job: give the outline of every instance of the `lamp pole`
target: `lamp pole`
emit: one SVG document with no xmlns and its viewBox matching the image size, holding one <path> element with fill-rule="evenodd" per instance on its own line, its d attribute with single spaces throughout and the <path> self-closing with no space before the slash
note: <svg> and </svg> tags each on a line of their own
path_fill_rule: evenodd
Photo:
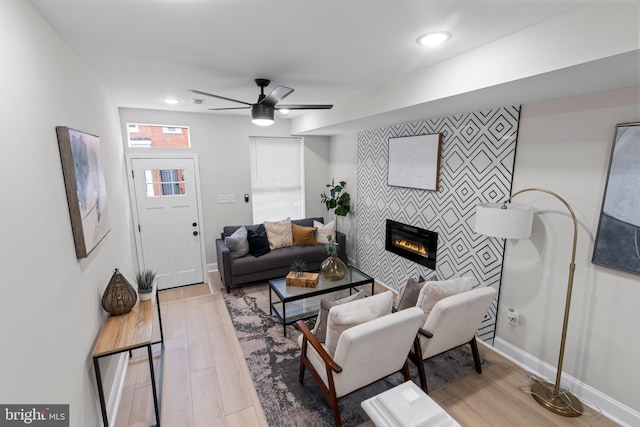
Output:
<svg viewBox="0 0 640 427">
<path fill-rule="evenodd" d="M 574 230 L 571 260 L 569 267 L 569 273 L 562 331 L 560 348 L 555 385 L 543 381 L 539 381 L 533 384 L 531 391 L 534 399 L 541 405 L 550 411 L 563 416 L 572 417 L 581 415 L 583 408 L 582 404 L 577 397 L 567 390 L 560 390 L 562 369 L 572 293 L 573 282 L 575 267 L 575 259 L 578 229 L 577 220 L 573 210 L 566 200 L 550 190 L 538 188 L 527 188 L 516 192 L 504 201 L 504 203 L 510 202 L 514 197 L 524 192 L 535 191 L 546 193 L 558 199 L 568 210 L 572 217 Z"/>
</svg>

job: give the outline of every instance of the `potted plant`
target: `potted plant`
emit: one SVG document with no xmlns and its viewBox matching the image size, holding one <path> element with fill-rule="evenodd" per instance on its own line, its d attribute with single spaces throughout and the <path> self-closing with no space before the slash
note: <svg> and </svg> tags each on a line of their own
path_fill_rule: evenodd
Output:
<svg viewBox="0 0 640 427">
<path fill-rule="evenodd" d="M 136 273 L 136 281 L 138 288 L 138 293 L 141 301 L 145 301 L 151 299 L 152 293 L 156 278 L 156 272 L 152 270 L 147 269 Z"/>
<path fill-rule="evenodd" d="M 350 211 L 350 194 L 343 190 L 346 186 L 346 181 L 340 181 L 338 185 L 335 185 L 333 178 L 332 183 L 325 186 L 329 188 L 329 194 L 323 193 L 321 195 L 321 202 L 324 203 L 329 211 L 334 210 L 335 216 L 346 216 Z"/>
</svg>

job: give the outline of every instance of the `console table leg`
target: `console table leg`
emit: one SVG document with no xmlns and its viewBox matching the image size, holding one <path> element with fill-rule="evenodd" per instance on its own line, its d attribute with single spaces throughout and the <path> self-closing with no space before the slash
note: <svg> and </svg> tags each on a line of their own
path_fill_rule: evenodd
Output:
<svg viewBox="0 0 640 427">
<path fill-rule="evenodd" d="M 155 374 L 153 364 L 152 348 L 150 344 L 147 347 L 150 372 L 151 377 L 152 389 L 154 401 L 154 405 L 156 420 L 156 427 L 160 427 L 160 416 L 158 403 L 158 399 L 156 387 Z"/>
<path fill-rule="evenodd" d="M 109 426 L 107 413 L 106 408 L 104 393 L 99 364 L 99 358 L 93 358 L 97 385 L 102 414 L 103 422 L 104 427 L 108 427 Z"/>
</svg>

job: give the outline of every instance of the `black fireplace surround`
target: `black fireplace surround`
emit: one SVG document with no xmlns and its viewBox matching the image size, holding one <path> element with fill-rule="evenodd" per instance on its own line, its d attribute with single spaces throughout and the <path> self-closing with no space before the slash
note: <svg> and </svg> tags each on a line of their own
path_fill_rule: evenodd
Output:
<svg viewBox="0 0 640 427">
<path fill-rule="evenodd" d="M 386 219 L 386 230 L 385 249 L 398 255 L 418 263 L 431 269 L 435 269 L 438 233 L 417 227 L 404 224 L 392 220 Z"/>
</svg>

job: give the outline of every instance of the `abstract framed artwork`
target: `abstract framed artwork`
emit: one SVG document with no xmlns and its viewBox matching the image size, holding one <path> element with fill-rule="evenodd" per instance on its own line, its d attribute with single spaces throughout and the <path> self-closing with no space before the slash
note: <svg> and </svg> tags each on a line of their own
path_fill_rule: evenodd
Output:
<svg viewBox="0 0 640 427">
<path fill-rule="evenodd" d="M 617 124 L 615 133 L 607 180 L 592 260 L 593 263 L 634 273 L 640 274 L 640 122 Z"/>
<path fill-rule="evenodd" d="M 441 133 L 425 135 L 389 138 L 389 152 L 388 185 L 437 191 L 440 165 Z"/>
<path fill-rule="evenodd" d="M 105 183 L 100 151 L 100 144 L 99 137 L 58 125 L 56 129 L 61 159 L 72 230 L 77 258 L 85 258 L 98 244 L 110 230 L 110 224 Z"/>
</svg>

